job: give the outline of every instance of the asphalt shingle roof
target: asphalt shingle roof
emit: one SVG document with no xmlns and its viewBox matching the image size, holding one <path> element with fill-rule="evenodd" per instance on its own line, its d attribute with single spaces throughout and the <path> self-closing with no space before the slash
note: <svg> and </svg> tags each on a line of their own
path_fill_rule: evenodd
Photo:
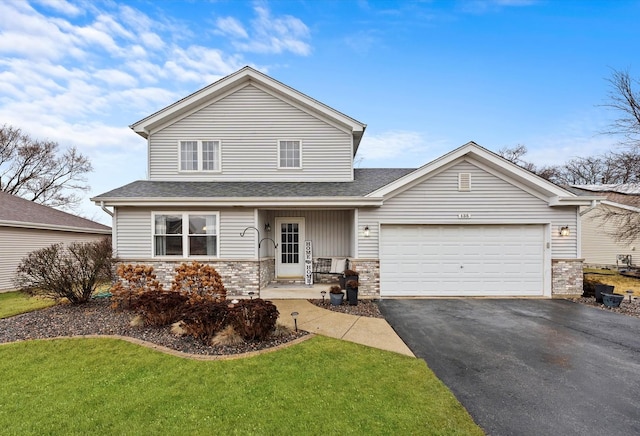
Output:
<svg viewBox="0 0 640 436">
<path fill-rule="evenodd" d="M 90 229 L 102 231 L 107 231 L 111 228 L 102 224 L 43 205 L 0 191 L 0 222 L 5 221 L 69 227 L 75 227 L 79 229 Z"/>
<path fill-rule="evenodd" d="M 93 199 L 98 201 L 108 198 L 205 198 L 256 197 L 274 198 L 291 197 L 361 197 L 374 191 L 386 185 L 415 170 L 398 168 L 374 168 L 370 169 L 355 169 L 353 182 L 201 182 L 155 181 L 139 180 L 102 194 Z"/>
</svg>

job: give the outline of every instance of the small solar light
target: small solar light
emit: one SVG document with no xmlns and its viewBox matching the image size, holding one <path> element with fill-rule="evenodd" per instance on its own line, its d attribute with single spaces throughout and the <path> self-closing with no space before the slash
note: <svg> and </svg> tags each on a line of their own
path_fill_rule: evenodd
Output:
<svg viewBox="0 0 640 436">
<path fill-rule="evenodd" d="M 324 291 L 321 291 L 322 298 L 323 302 L 323 306 L 325 303 L 325 299 L 326 291 L 322 290 Z"/>
<path fill-rule="evenodd" d="M 294 321 L 295 331 L 298 332 L 297 322 L 297 318 L 299 314 L 299 313 L 295 311 L 291 313 L 291 315 Z"/>
<path fill-rule="evenodd" d="M 255 292 L 254 291 L 250 291 L 251 292 L 248 292 L 249 297 L 250 295 L 250 299 L 254 298 L 253 297 L 253 295 L 255 295 Z"/>
<path fill-rule="evenodd" d="M 629 302 L 633 301 L 632 300 L 632 296 L 634 291 L 630 289 L 625 292 L 628 294 L 629 298 Z"/>
</svg>

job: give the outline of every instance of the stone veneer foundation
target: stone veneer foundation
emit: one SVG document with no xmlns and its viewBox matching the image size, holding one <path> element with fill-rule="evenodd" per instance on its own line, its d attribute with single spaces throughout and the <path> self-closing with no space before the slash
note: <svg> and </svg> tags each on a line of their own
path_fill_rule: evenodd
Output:
<svg viewBox="0 0 640 436">
<path fill-rule="evenodd" d="M 358 292 L 359 296 L 376 297 L 380 297 L 380 264 L 378 259 L 350 259 L 350 268 L 358 272 L 359 274 L 359 287 Z"/>
<path fill-rule="evenodd" d="M 583 292 L 583 263 L 584 259 L 552 259 L 552 297 L 561 298 L 572 296 L 580 296 Z"/>
<path fill-rule="evenodd" d="M 227 296 L 247 296 L 250 291 L 258 292 L 258 261 L 243 261 L 215 260 L 213 261 L 199 261 L 203 264 L 213 266 L 219 274 L 227 291 Z M 165 289 L 170 289 L 175 273 L 175 268 L 184 261 L 141 261 L 137 262 L 122 262 L 124 263 L 152 265 L 157 278 Z M 266 287 L 268 283 L 272 280 L 275 274 L 275 261 L 273 258 L 261 259 L 260 277 L 261 275 L 261 288 Z"/>
</svg>

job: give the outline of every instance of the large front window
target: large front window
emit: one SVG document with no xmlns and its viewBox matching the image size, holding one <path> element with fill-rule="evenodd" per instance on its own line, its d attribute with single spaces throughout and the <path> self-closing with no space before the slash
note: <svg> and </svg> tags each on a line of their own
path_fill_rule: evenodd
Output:
<svg viewBox="0 0 640 436">
<path fill-rule="evenodd" d="M 180 171 L 220 171 L 220 141 L 216 140 L 203 140 L 201 141 L 193 140 L 179 142 Z"/>
<path fill-rule="evenodd" d="M 210 257 L 218 255 L 218 213 L 156 213 L 154 217 L 154 256 L 170 256 L 191 257 L 206 256 Z"/>
</svg>

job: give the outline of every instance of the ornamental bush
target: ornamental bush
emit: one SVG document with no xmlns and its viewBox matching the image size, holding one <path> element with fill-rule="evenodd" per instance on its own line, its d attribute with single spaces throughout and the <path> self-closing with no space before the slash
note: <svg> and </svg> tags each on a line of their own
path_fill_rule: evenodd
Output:
<svg viewBox="0 0 640 436">
<path fill-rule="evenodd" d="M 196 338 L 205 344 L 210 345 L 212 340 L 217 333 L 229 325 L 230 321 L 230 312 L 227 302 L 221 302 L 206 300 L 187 306 L 181 325 L 185 333 Z"/>
<path fill-rule="evenodd" d="M 57 298 L 66 298 L 73 304 L 85 303 L 89 299 L 100 283 L 113 280 L 111 239 L 107 237 L 98 241 L 88 242 L 75 242 L 66 246 L 61 243 L 55 244 L 32 252 L 22 259 L 16 271 L 15 284 L 18 289 L 31 295 L 39 295 Z"/>
<path fill-rule="evenodd" d="M 276 323 L 279 313 L 275 305 L 270 301 L 259 299 L 251 299 L 249 300 L 241 300 L 234 305 L 230 305 L 231 319 L 230 324 L 234 327 L 235 331 L 239 334 L 246 340 L 265 340 L 275 331 Z"/>
<path fill-rule="evenodd" d="M 206 300 L 217 301 L 224 301 L 226 298 L 226 289 L 218 272 L 211 266 L 194 261 L 190 264 L 184 263 L 175 268 L 175 276 L 170 290 L 188 295 L 191 302 L 195 303 Z"/>
<path fill-rule="evenodd" d="M 131 309 L 138 313 L 142 318 L 145 325 L 158 326 L 165 326 L 176 322 L 182 319 L 189 305 L 188 298 L 185 294 L 171 291 L 159 290 L 147 290 L 136 296 L 132 301 Z"/>
<path fill-rule="evenodd" d="M 115 309 L 129 309 L 134 305 L 137 298 L 146 292 L 153 291 L 163 291 L 162 285 L 156 278 L 153 267 L 145 265 L 120 264 L 117 269 L 117 274 L 121 279 L 111 287 L 110 291 L 112 295 L 111 300 L 111 306 Z"/>
</svg>

